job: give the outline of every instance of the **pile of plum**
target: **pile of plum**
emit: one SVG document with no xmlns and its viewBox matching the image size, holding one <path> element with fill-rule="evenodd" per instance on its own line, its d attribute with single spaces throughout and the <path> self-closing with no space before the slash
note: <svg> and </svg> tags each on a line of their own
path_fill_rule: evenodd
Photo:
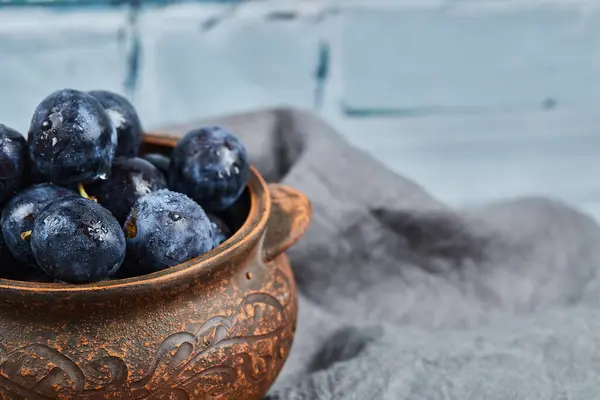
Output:
<svg viewBox="0 0 600 400">
<path fill-rule="evenodd" d="M 249 171 L 246 148 L 237 137 L 221 127 L 198 128 L 187 133 L 173 150 L 170 158 L 160 154 L 138 155 L 142 140 L 142 128 L 138 115 L 130 102 L 120 95 L 106 91 L 85 92 L 65 88 L 50 94 L 35 108 L 26 141 L 22 134 L 0 124 L 0 206 L 2 210 L 0 240 L 0 278 L 44 282 L 84 283 L 141 275 L 165 269 L 196 257 L 218 246 L 232 234 L 219 215 L 233 205 L 244 190 Z"/>
</svg>

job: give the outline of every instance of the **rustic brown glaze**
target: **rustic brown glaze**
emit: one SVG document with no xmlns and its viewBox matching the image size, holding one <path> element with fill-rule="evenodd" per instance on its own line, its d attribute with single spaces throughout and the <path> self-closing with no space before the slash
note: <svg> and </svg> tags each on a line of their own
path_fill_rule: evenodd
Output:
<svg viewBox="0 0 600 400">
<path fill-rule="evenodd" d="M 48 284 L 0 280 L 0 396 L 4 399 L 36 400 L 47 399 L 258 399 L 265 395 L 280 371 L 290 351 L 294 335 L 297 315 L 296 289 L 291 269 L 283 252 L 303 234 L 309 223 L 311 211 L 309 202 L 300 192 L 282 185 L 268 185 L 253 168 L 248 183 L 248 209 L 245 221 L 231 239 L 205 255 L 167 270 L 140 277 L 82 285 Z M 168 153 L 177 140 L 148 135 L 145 148 Z"/>
</svg>

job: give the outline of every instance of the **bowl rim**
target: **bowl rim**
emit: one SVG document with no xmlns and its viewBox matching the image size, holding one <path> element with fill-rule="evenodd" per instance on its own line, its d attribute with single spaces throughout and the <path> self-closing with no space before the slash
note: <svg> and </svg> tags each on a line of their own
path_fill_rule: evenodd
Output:
<svg viewBox="0 0 600 400">
<path fill-rule="evenodd" d="M 0 279 L 0 297 L 8 295 L 43 297 L 52 296 L 53 298 L 100 297 L 159 291 L 163 292 L 165 288 L 188 284 L 200 275 L 206 272 L 213 271 L 236 256 L 252 248 L 260 239 L 266 227 L 271 212 L 271 201 L 267 183 L 254 166 L 250 166 L 250 171 L 246 187 L 249 193 L 250 205 L 248 215 L 240 228 L 225 242 L 219 246 L 195 258 L 167 269 L 136 277 L 81 284 L 29 282 L 6 279 Z"/>
</svg>

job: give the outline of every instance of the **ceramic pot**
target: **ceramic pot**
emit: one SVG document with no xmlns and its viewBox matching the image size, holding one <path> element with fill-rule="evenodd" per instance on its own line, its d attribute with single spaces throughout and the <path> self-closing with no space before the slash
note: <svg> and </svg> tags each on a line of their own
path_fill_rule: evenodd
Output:
<svg viewBox="0 0 600 400">
<path fill-rule="evenodd" d="M 0 280 L 0 394 L 3 399 L 153 399 L 261 399 L 267 392 L 287 359 L 293 341 L 297 315 L 297 294 L 293 276 L 284 251 L 303 234 L 309 223 L 311 213 L 310 202 L 301 192 L 279 184 L 267 185 L 258 172 L 252 168 L 245 193 L 223 218 L 237 231 L 222 245 L 198 258 L 166 270 L 144 276 L 84 285 L 74 285 Z M 145 149 L 169 154 L 177 139 L 150 135 L 146 137 Z"/>
</svg>

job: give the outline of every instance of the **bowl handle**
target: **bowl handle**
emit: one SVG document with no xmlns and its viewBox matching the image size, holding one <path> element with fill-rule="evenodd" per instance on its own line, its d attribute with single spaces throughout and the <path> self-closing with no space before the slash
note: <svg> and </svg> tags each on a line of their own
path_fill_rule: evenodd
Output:
<svg viewBox="0 0 600 400">
<path fill-rule="evenodd" d="M 304 233 L 307 229 L 310 223 L 312 212 L 310 200 L 301 192 L 285 185 L 273 183 L 268 185 L 272 203 L 271 212 L 267 225 L 266 236 L 263 245 L 263 251 L 265 263 L 271 261 L 294 244 Z"/>
</svg>

